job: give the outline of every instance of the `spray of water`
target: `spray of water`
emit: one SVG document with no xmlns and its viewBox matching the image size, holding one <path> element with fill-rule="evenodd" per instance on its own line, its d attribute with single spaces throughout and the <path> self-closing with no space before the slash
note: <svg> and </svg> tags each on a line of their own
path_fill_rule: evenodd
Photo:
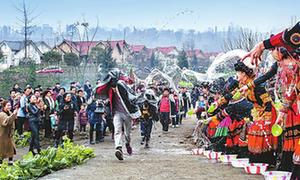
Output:
<svg viewBox="0 0 300 180">
<path fill-rule="evenodd" d="M 151 72 L 145 80 L 145 82 L 147 85 L 152 83 L 154 79 L 166 80 L 168 82 L 169 86 L 169 87 L 173 88 L 177 93 L 178 91 L 178 90 L 173 80 L 168 74 L 164 73 L 157 69 L 152 70 Z"/>
<path fill-rule="evenodd" d="M 146 84 L 150 84 L 155 80 L 167 81 L 170 87 L 171 87 L 177 91 L 177 88 L 175 84 L 177 84 L 181 81 L 192 82 L 192 83 L 196 82 L 211 81 L 220 77 L 225 77 L 234 73 L 233 65 L 239 59 L 246 55 L 246 51 L 240 49 L 236 49 L 225 53 L 221 53 L 215 58 L 213 62 L 209 67 L 205 74 L 196 72 L 192 70 L 184 68 L 184 69 L 179 68 L 178 66 L 173 64 L 168 64 L 166 61 L 163 65 L 162 71 L 155 69 L 151 71 L 151 72 L 144 81 Z M 270 65 L 273 60 L 271 56 L 268 56 L 267 61 Z"/>
<path fill-rule="evenodd" d="M 235 49 L 237 50 L 233 50 L 226 53 L 222 53 L 217 56 L 211 65 L 208 69 L 206 74 L 208 79 L 211 79 L 225 75 L 221 73 L 216 71 L 218 67 L 219 67 L 229 61 L 236 60 L 238 58 L 242 58 L 245 54 L 246 56 L 247 52 L 243 50 L 239 49 Z"/>
<path fill-rule="evenodd" d="M 183 78 L 184 79 L 187 81 L 189 81 L 189 78 L 187 77 L 192 77 L 196 78 L 196 80 L 201 82 L 202 81 L 206 81 L 207 79 L 207 75 L 205 74 L 196 72 L 192 70 L 187 69 L 183 69 L 182 73 L 181 74 L 181 75 Z"/>
</svg>

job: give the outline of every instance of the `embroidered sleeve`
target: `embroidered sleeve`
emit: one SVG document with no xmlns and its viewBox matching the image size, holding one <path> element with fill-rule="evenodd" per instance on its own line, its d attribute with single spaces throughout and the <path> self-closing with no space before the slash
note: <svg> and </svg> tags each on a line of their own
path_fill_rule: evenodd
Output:
<svg viewBox="0 0 300 180">
<path fill-rule="evenodd" d="M 288 49 L 288 50 L 292 50 L 300 47 L 300 22 L 297 22 L 295 26 L 291 28 L 279 33 L 264 41 L 263 42 L 265 49 L 271 49 L 275 47 L 284 47 Z"/>
<path fill-rule="evenodd" d="M 270 112 L 272 111 L 272 100 L 269 94 L 267 92 L 261 95 L 260 96 L 261 99 L 263 103 L 266 108 L 265 107 L 265 111 Z"/>
</svg>

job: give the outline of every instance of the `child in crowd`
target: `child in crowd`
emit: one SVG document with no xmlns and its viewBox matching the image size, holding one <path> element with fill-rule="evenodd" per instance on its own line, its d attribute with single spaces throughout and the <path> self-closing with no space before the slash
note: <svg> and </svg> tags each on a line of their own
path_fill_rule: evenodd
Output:
<svg viewBox="0 0 300 180">
<path fill-rule="evenodd" d="M 141 144 L 142 146 L 145 142 L 145 148 L 149 148 L 149 143 L 151 136 L 153 121 L 158 121 L 159 119 L 156 112 L 157 112 L 157 101 L 154 93 L 153 90 L 149 89 L 144 93 L 144 102 L 140 104 L 140 108 L 142 116 L 141 115 L 140 122 L 141 133 L 142 139 Z"/>
<path fill-rule="evenodd" d="M 86 127 L 88 120 L 88 115 L 86 109 L 87 105 L 86 107 L 86 104 L 82 104 L 80 108 L 79 115 L 80 128 L 80 132 L 81 134 L 86 132 Z"/>
<path fill-rule="evenodd" d="M 205 100 L 203 96 L 199 96 L 199 99 L 196 103 L 196 109 L 195 107 L 196 113 L 197 119 L 199 119 L 200 121 L 202 113 L 206 111 L 206 105 Z"/>
</svg>

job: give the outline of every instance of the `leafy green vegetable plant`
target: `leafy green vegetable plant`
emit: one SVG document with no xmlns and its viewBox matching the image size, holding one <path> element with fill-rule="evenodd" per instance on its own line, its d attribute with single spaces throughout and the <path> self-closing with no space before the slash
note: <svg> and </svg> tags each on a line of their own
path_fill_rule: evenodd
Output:
<svg viewBox="0 0 300 180">
<path fill-rule="evenodd" d="M 31 152 L 23 156 L 22 160 L 15 162 L 13 166 L 9 166 L 5 162 L 0 168 L 0 179 L 6 179 L 11 180 L 18 179 L 22 180 L 23 179 L 32 179 L 46 175 L 58 170 L 69 167 L 82 164 L 91 158 L 95 157 L 93 149 L 82 145 L 76 145 L 72 143 L 69 139 L 65 138 L 64 141 L 63 147 L 53 148 L 55 147 L 50 147 L 44 150 L 42 150 L 40 155 L 33 156 Z"/>
</svg>

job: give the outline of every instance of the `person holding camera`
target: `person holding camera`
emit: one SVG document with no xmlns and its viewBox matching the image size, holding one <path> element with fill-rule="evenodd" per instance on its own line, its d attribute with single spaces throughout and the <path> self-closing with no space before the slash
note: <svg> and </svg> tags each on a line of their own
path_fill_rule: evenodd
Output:
<svg viewBox="0 0 300 180">
<path fill-rule="evenodd" d="M 103 123 L 104 119 L 105 109 L 104 103 L 100 100 L 94 100 L 90 106 L 89 104 L 89 114 L 90 132 L 90 144 L 94 144 L 97 143 L 97 144 L 104 141 L 103 130 Z M 94 139 L 94 132 L 96 132 L 96 136 Z"/>
<path fill-rule="evenodd" d="M 70 93 L 66 93 L 64 96 L 64 101 L 60 104 L 58 113 L 59 115 L 58 129 L 56 133 L 56 142 L 55 146 L 57 147 L 61 142 L 61 139 L 64 133 L 64 131 L 67 131 L 68 137 L 71 141 L 73 140 L 74 122 L 74 117 L 76 110 L 76 106 L 72 100 L 72 96 Z"/>
<path fill-rule="evenodd" d="M 31 95 L 29 100 L 30 102 L 28 106 L 28 114 L 29 126 L 31 130 L 31 135 L 30 146 L 29 151 L 34 155 L 37 153 L 33 149 L 37 149 L 37 152 L 39 155 L 41 150 L 40 148 L 39 129 L 39 124 L 41 120 L 40 114 L 40 110 L 41 111 L 37 105 L 37 98 L 35 95 Z"/>
</svg>

